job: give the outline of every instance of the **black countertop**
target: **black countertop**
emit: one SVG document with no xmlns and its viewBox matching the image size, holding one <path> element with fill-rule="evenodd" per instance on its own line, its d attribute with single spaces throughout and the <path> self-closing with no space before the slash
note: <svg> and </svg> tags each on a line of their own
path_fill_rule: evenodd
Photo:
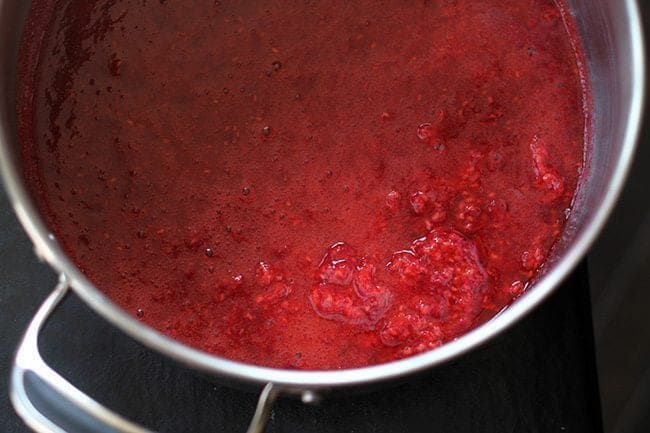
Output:
<svg viewBox="0 0 650 433">
<path fill-rule="evenodd" d="M 618 204 L 599 239 L 589 253 L 589 274 L 592 299 L 596 347 L 605 433 L 650 433 L 650 323 L 647 310 L 650 305 L 650 199 L 650 131 L 649 88 L 646 82 L 646 110 L 633 166 Z M 649 58 L 650 0 L 639 0 L 646 37 L 646 59 Z"/>
<path fill-rule="evenodd" d="M 273 412 L 268 432 L 459 432 L 602 432 L 586 266 L 582 265 L 547 302 L 507 332 L 478 350 L 402 384 L 367 394 L 326 399 L 319 406 L 304 406 L 298 400 L 280 399 Z M 169 433 L 231 432 L 244 431 L 256 401 L 256 395 L 220 385 L 146 349 L 109 325 L 72 295 L 67 298 L 42 333 L 41 346 L 45 359 L 67 379 L 109 407 L 150 428 Z M 36 261 L 29 242 L 18 225 L 3 193 L 0 197 L 0 331 L 0 376 L 7 378 L 13 351 L 28 321 L 39 304 L 54 286 L 56 277 L 48 268 Z M 0 430 L 7 433 L 27 432 L 12 411 L 7 396 L 7 380 L 0 382 Z"/>
</svg>

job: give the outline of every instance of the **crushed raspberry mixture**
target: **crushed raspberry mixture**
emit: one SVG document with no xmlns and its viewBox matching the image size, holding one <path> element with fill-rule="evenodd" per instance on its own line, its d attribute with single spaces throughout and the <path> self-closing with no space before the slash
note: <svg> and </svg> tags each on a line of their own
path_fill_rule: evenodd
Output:
<svg viewBox="0 0 650 433">
<path fill-rule="evenodd" d="M 365 366 L 395 360 L 438 347 L 486 321 L 521 294 L 544 263 L 566 220 L 582 167 L 585 117 L 576 42 L 554 0 L 327 1 L 133 1 L 43 0 L 34 4 L 22 47 L 18 115 L 26 176 L 39 207 L 67 253 L 95 285 L 139 320 L 184 343 L 221 356 L 253 364 L 296 369 L 335 369 Z"/>
</svg>

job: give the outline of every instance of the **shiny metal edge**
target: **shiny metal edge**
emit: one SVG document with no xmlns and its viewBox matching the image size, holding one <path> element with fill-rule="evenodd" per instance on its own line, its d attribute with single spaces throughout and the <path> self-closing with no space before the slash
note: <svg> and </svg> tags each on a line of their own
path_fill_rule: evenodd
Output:
<svg viewBox="0 0 650 433">
<path fill-rule="evenodd" d="M 573 242 L 563 255 L 562 261 L 537 282 L 534 287 L 496 317 L 461 337 L 432 351 L 384 364 L 356 369 L 317 371 L 300 371 L 262 367 L 233 361 L 197 350 L 169 338 L 133 318 L 102 294 L 76 267 L 65 255 L 41 220 L 23 185 L 18 181 L 22 176 L 9 161 L 10 156 L 6 146 L 0 146 L 0 171 L 16 214 L 35 246 L 36 253 L 56 270 L 66 275 L 70 282 L 72 290 L 86 302 L 89 306 L 115 326 L 146 346 L 162 353 L 188 366 L 210 373 L 263 386 L 269 382 L 281 385 L 285 391 L 298 393 L 306 389 L 314 390 L 368 384 L 397 378 L 441 364 L 483 344 L 513 324 L 543 301 L 568 275 L 578 264 L 597 237 L 614 207 L 630 168 L 641 123 L 645 85 L 645 64 L 644 43 L 638 6 L 634 0 L 626 0 L 625 7 L 628 18 L 632 59 L 631 81 L 634 85 L 624 143 L 607 193 L 598 209 L 584 230 Z M 0 129 L 0 137 L 9 137 L 8 131 Z"/>
<path fill-rule="evenodd" d="M 31 429 L 38 433 L 67 433 L 62 429 L 53 423 L 36 409 L 27 395 L 24 385 L 24 374 L 30 369 L 29 364 L 36 364 L 40 366 L 44 364 L 36 344 L 40 325 L 44 319 L 49 314 L 65 295 L 68 288 L 67 283 L 60 281 L 52 294 L 48 297 L 32 320 L 23 337 L 14 361 L 14 366 L 11 372 L 9 394 L 10 400 L 18 415 Z M 27 345 L 22 342 L 28 339 L 36 343 Z"/>
<path fill-rule="evenodd" d="M 40 331 L 58 305 L 67 294 L 69 287 L 67 279 L 62 275 L 55 289 L 42 304 L 26 330 L 15 357 L 14 364 L 11 375 L 10 399 L 17 413 L 30 428 L 39 433 L 67 433 L 63 429 L 37 408 L 33 404 L 27 393 L 24 380 L 27 373 L 31 372 L 54 390 L 66 398 L 83 413 L 87 414 L 106 426 L 127 433 L 153 433 L 152 431 L 132 423 L 101 405 L 76 388 L 46 364 L 39 351 L 38 344 Z"/>
</svg>

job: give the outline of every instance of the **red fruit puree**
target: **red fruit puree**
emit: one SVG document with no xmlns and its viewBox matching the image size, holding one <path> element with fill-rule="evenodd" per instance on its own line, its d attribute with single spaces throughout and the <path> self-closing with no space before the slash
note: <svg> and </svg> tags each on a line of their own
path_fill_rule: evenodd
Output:
<svg viewBox="0 0 650 433">
<path fill-rule="evenodd" d="M 325 1 L 129 1 L 36 1 L 23 41 L 18 111 L 26 175 L 39 207 L 67 253 L 94 284 L 134 317 L 181 342 L 237 361 L 282 368 L 333 369 L 366 366 L 402 358 L 440 346 L 492 317 L 526 289 L 563 229 L 582 167 L 586 117 L 578 48 L 569 19 L 553 0 Z"/>
</svg>

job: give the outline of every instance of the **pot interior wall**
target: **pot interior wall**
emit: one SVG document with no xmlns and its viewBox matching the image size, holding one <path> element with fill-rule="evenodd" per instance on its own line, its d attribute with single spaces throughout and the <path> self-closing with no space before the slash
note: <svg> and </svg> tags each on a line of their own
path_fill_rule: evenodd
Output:
<svg viewBox="0 0 650 433">
<path fill-rule="evenodd" d="M 18 50 L 24 22 L 27 16 L 31 2 L 16 0 L 0 0 L 0 71 L 1 75 L 0 86 L 0 136 L 1 144 L 8 149 L 12 159 L 9 163 L 14 164 L 20 164 L 16 129 L 15 106 L 16 70 L 18 55 Z"/>
<path fill-rule="evenodd" d="M 568 249 L 572 247 L 578 237 L 602 216 L 598 210 L 608 193 L 612 191 L 612 182 L 623 159 L 630 157 L 631 146 L 627 146 L 626 140 L 634 109 L 631 103 L 634 94 L 640 90 L 639 83 L 632 81 L 636 78 L 633 72 L 634 64 L 633 39 L 625 2 L 605 0 L 584 1 L 580 0 L 570 0 L 569 5 L 580 35 L 586 57 L 586 68 L 588 76 L 591 100 L 587 102 L 591 107 L 590 133 L 587 137 L 586 160 L 585 172 L 577 193 L 573 210 L 562 237 L 558 243 L 550 260 L 546 272 L 558 263 Z"/>
</svg>

